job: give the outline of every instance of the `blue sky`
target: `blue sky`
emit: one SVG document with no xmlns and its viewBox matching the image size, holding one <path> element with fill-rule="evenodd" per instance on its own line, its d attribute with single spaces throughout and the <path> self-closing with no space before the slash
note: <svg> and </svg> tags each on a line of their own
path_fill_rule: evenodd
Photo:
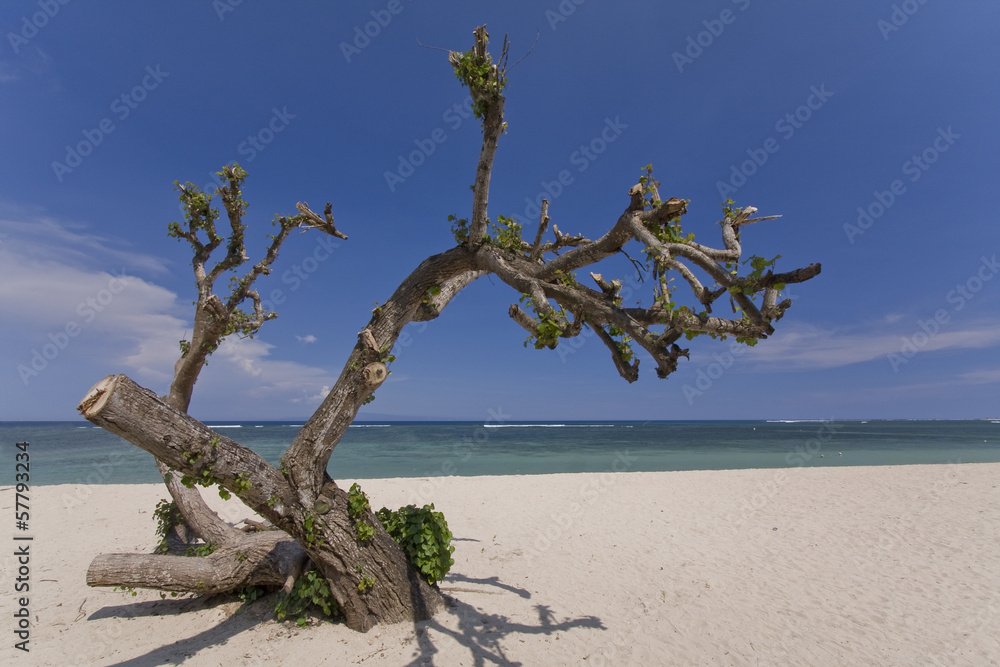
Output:
<svg viewBox="0 0 1000 667">
<path fill-rule="evenodd" d="M 513 62 L 535 45 L 510 73 L 506 108 L 509 131 L 500 141 L 490 199 L 491 213 L 524 216 L 542 193 L 560 230 L 597 237 L 617 219 L 643 166 L 652 161 L 664 195 L 691 199 L 684 226 L 715 246 L 722 195 L 783 218 L 744 230 L 744 254 L 779 255 L 778 270 L 823 262 L 822 275 L 789 291 L 793 304 L 772 338 L 751 349 L 701 338 L 691 343 L 691 360 L 663 382 L 647 358 L 634 385 L 619 379 L 602 344 L 585 336 L 554 351 L 523 348 L 524 333 L 506 314 L 517 295 L 497 280 L 482 279 L 463 292 L 436 321 L 406 328 L 390 378 L 361 418 L 503 419 L 976 418 L 1000 415 L 1000 236 L 995 218 L 1000 50 L 1000 6 L 992 2 L 622 2 L 464 2 L 278 3 L 226 0 L 96 4 L 37 0 L 5 2 L 0 10 L 0 420 L 74 419 L 77 401 L 101 377 L 119 371 L 163 394 L 182 339 L 190 329 L 194 290 L 187 249 L 166 235 L 167 224 L 180 218 L 173 180 L 207 184 L 221 164 L 238 160 L 247 170 L 249 249 L 262 250 L 274 213 L 293 213 L 297 200 L 318 209 L 331 200 L 339 228 L 351 237 L 333 248 L 311 233 L 289 239 L 263 292 L 280 314 L 253 340 L 229 342 L 212 357 L 196 389 L 191 412 L 202 419 L 300 419 L 310 414 L 338 374 L 370 312 L 425 257 L 453 245 L 447 215 L 467 215 L 481 135 L 441 49 L 467 50 L 474 26 L 487 23 L 496 51 L 508 33 Z M 599 266 L 649 299 L 626 262 Z"/>
</svg>

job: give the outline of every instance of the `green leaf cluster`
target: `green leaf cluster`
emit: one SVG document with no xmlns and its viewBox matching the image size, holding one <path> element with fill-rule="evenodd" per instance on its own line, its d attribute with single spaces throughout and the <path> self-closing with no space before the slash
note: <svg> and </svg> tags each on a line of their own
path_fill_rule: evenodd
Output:
<svg viewBox="0 0 1000 667">
<path fill-rule="evenodd" d="M 359 541 L 364 542 L 373 538 L 375 534 L 375 529 L 364 520 L 371 510 L 369 499 L 358 484 L 354 483 L 351 487 L 348 494 L 348 514 L 355 526 L 357 537 Z"/>
<path fill-rule="evenodd" d="M 307 512 L 304 517 L 303 522 L 305 531 L 304 532 L 304 536 L 307 546 L 311 548 L 320 544 L 322 539 L 316 530 L 316 516 Z"/>
<path fill-rule="evenodd" d="M 646 173 L 640 177 L 639 181 L 643 186 L 643 196 L 647 203 L 646 209 L 654 209 L 658 208 L 662 205 L 662 201 L 658 199 L 656 194 L 659 188 L 660 182 L 654 179 L 652 174 L 654 166 L 650 163 L 641 169 Z"/>
<path fill-rule="evenodd" d="M 370 589 L 374 586 L 375 582 L 375 578 L 371 575 L 363 575 L 357 585 L 357 589 L 362 593 Z"/>
<path fill-rule="evenodd" d="M 490 223 L 489 232 L 489 241 L 493 246 L 516 253 L 522 253 L 524 250 L 524 242 L 521 234 L 523 226 L 514 219 L 498 214 L 496 223 Z"/>
<path fill-rule="evenodd" d="M 375 534 L 375 528 L 363 521 L 358 521 L 355 525 L 357 537 L 359 541 L 364 542 L 373 538 Z"/>
<path fill-rule="evenodd" d="M 554 275 L 556 283 L 569 287 L 574 287 L 578 285 L 575 273 L 566 273 L 561 270 L 556 270 Z"/>
<path fill-rule="evenodd" d="M 449 222 L 452 222 L 451 230 L 456 242 L 460 244 L 465 243 L 468 238 L 469 232 L 468 219 L 460 219 L 455 216 L 450 214 L 447 218 Z"/>
<path fill-rule="evenodd" d="M 237 494 L 241 494 L 244 493 L 252 488 L 252 484 L 249 480 L 248 472 L 243 472 L 239 474 L 234 482 Z"/>
<path fill-rule="evenodd" d="M 455 549 L 451 544 L 453 536 L 442 513 L 435 511 L 433 504 L 418 508 L 411 504 L 394 511 L 382 507 L 377 513 L 377 517 L 388 533 L 403 549 L 410 561 L 428 583 L 432 585 L 442 580 L 455 562 L 451 556 Z"/>
<path fill-rule="evenodd" d="M 774 266 L 781 255 L 776 255 L 772 260 L 767 260 L 759 256 L 753 255 L 742 263 L 745 264 L 750 263 L 753 270 L 742 279 L 738 285 L 729 288 L 729 292 L 733 294 L 739 294 L 750 295 L 754 294 L 762 288 L 759 280 L 762 276 L 765 270 Z M 777 283 L 773 286 L 779 290 L 784 288 L 784 283 Z"/>
<path fill-rule="evenodd" d="M 166 538 L 172 528 L 182 522 L 183 518 L 175 502 L 162 499 L 157 504 L 153 513 L 153 518 L 157 523 L 156 534 L 160 539 L 153 553 L 162 554 L 166 554 L 168 550 Z"/>
<path fill-rule="evenodd" d="M 422 304 L 430 304 L 433 298 L 441 293 L 441 285 L 432 285 L 426 289 L 424 298 L 422 300 Z"/>
<path fill-rule="evenodd" d="M 757 278 L 761 276 L 766 268 L 773 267 L 777 260 L 781 258 L 780 254 L 770 260 L 766 260 L 763 258 L 755 255 L 743 262 L 745 265 L 748 261 L 753 269 L 753 270 L 748 277 L 753 278 Z"/>
<path fill-rule="evenodd" d="M 175 502 L 162 499 L 157 504 L 153 513 L 153 518 L 157 522 L 156 535 L 160 538 L 153 553 L 159 554 L 165 554 L 169 551 L 166 538 L 172 528 L 182 522 L 183 518 Z M 209 542 L 189 545 L 185 551 L 185 556 L 204 557 L 215 551 L 218 547 Z"/>
<path fill-rule="evenodd" d="M 626 335 L 624 331 L 618 325 L 612 324 L 607 331 L 622 359 L 626 363 L 630 362 L 633 358 L 634 352 L 631 346 L 632 338 Z"/>
<path fill-rule="evenodd" d="M 723 211 L 724 220 L 721 222 L 723 223 L 727 220 L 734 219 L 742 212 L 743 208 L 736 206 L 732 198 L 727 198 L 720 206 Z"/>
<path fill-rule="evenodd" d="M 214 475 L 214 464 L 202 470 L 201 476 L 196 476 L 184 474 L 181 479 L 181 483 L 188 488 L 192 488 L 196 485 L 206 487 L 210 487 L 220 482 Z M 220 486 L 220 497 L 227 498 L 228 492 Z"/>
<path fill-rule="evenodd" d="M 219 216 L 219 212 L 211 206 L 212 194 L 203 192 L 195 183 L 187 182 L 182 186 L 179 181 L 174 181 L 175 188 L 180 194 L 178 198 L 183 207 L 184 217 L 188 224 L 189 229 L 194 232 L 203 231 L 206 235 L 210 243 L 221 243 L 222 239 L 215 230 L 215 222 Z M 175 238 L 184 238 L 185 233 L 179 222 L 168 223 L 168 236 Z M 215 172 L 221 177 L 223 172 Z"/>
<path fill-rule="evenodd" d="M 391 354 L 392 344 L 387 344 L 380 349 L 379 354 L 379 361 L 384 364 L 388 365 L 396 361 L 396 357 Z M 438 292 L 440 292 L 440 288 L 438 288 Z"/>
<path fill-rule="evenodd" d="M 185 552 L 185 556 L 189 556 L 202 557 L 207 556 L 214 552 L 219 547 L 209 542 L 205 542 L 200 544 L 188 546 Z"/>
<path fill-rule="evenodd" d="M 506 83 L 506 79 L 493 62 L 492 57 L 487 51 L 484 56 L 477 55 L 474 48 L 465 52 L 453 63 L 455 76 L 464 86 L 468 88 L 474 101 L 472 108 L 477 119 L 484 120 L 490 105 L 499 98 Z"/>
<path fill-rule="evenodd" d="M 244 604 L 250 604 L 267 593 L 266 589 L 255 586 L 246 586 L 235 591 L 236 594 Z"/>
<path fill-rule="evenodd" d="M 348 496 L 348 509 L 349 515 L 352 520 L 357 520 L 364 517 L 370 510 L 370 503 L 368 497 L 362 490 L 358 483 L 354 483 L 350 488 Z"/>
<path fill-rule="evenodd" d="M 287 594 L 282 592 L 275 607 L 276 616 L 278 620 L 283 620 L 288 616 L 298 616 L 296 622 L 301 628 L 308 624 L 306 614 L 312 607 L 316 609 L 328 618 L 336 617 L 340 612 L 339 606 L 333 596 L 326 579 L 316 570 L 310 570 L 297 579 L 291 592 Z"/>
<path fill-rule="evenodd" d="M 539 312 L 529 294 L 522 294 L 519 300 L 521 304 L 528 304 L 534 313 L 537 323 L 534 334 L 529 334 L 523 344 L 525 348 L 532 342 L 535 349 L 554 348 L 558 338 L 563 332 L 562 326 L 568 316 L 565 308 L 561 306 L 557 309 L 553 309 L 545 312 Z M 568 279 L 576 280 L 572 276 Z"/>
</svg>

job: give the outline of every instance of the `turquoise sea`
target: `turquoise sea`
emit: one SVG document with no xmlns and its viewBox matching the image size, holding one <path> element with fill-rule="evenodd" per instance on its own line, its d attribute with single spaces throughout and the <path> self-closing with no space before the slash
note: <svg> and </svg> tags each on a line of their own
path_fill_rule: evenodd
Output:
<svg viewBox="0 0 1000 667">
<path fill-rule="evenodd" d="M 492 475 L 621 471 L 653 471 L 988 462 L 1000 462 L 1000 420 L 956 421 L 785 421 L 552 422 L 548 423 L 416 422 L 359 423 L 352 425 L 332 456 L 328 472 L 335 479 Z M 101 483 L 151 483 L 161 481 L 151 455 L 86 422 L 0 422 L 0 452 L 7 464 L 0 464 L 0 484 L 14 483 L 16 442 L 29 442 L 31 482 L 35 485 Z M 296 434 L 302 422 L 235 422 L 210 424 L 216 431 L 250 447 L 275 464 Z"/>
</svg>

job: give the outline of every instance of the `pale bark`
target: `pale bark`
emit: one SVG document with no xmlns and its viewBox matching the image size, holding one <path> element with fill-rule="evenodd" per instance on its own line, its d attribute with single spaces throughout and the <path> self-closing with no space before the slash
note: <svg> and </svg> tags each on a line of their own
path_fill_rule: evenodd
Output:
<svg viewBox="0 0 1000 667">
<path fill-rule="evenodd" d="M 223 547 L 204 557 L 146 554 L 103 554 L 92 560 L 87 573 L 87 584 L 91 586 L 109 586 L 138 587 L 177 592 L 193 592 L 208 594 L 228 592 L 245 586 L 284 587 L 290 578 L 301 571 L 307 557 L 301 546 L 292 538 L 280 531 L 267 531 L 246 536 L 240 544 Z"/>
<path fill-rule="evenodd" d="M 372 513 L 365 519 L 375 530 L 375 536 L 363 543 L 357 538 L 355 524 L 348 515 L 347 494 L 328 478 L 311 504 L 301 504 L 283 475 L 259 455 L 170 406 L 123 375 L 107 376 L 87 393 L 78 408 L 86 419 L 142 448 L 181 473 L 222 486 L 294 539 L 327 579 L 350 627 L 365 631 L 377 623 L 425 619 L 443 604 L 438 592 L 421 579 Z M 265 533 L 252 535 L 207 557 L 218 571 L 217 579 L 208 578 L 205 564 L 190 565 L 184 557 L 116 555 L 94 559 L 88 579 L 95 585 L 141 586 L 198 592 L 249 585 L 272 569 L 285 574 L 292 564 L 278 557 L 278 566 L 267 565 L 270 552 L 252 548 L 272 538 Z M 364 576 L 373 576 L 377 584 L 363 592 L 358 586 Z M 149 577 L 143 584 L 143 567 Z"/>
<path fill-rule="evenodd" d="M 300 202 L 297 216 L 278 219 L 279 229 L 262 259 L 237 281 L 226 301 L 213 293 L 216 278 L 246 263 L 241 186 L 245 173 L 237 168 L 225 168 L 226 185 L 219 190 L 229 224 L 228 240 L 214 230 L 216 213 L 194 187 L 178 186 L 188 206 L 188 225 L 171 225 L 171 235 L 190 242 L 198 297 L 190 346 L 177 362 L 169 393 L 162 399 L 122 375 L 108 376 L 89 392 L 78 407 L 86 418 L 154 455 L 187 526 L 198 536 L 220 547 L 207 558 L 112 553 L 95 558 L 88 573 L 89 584 L 151 587 L 172 591 L 217 592 L 252 585 L 289 587 L 308 561 L 326 578 L 350 628 L 366 630 L 378 623 L 425 619 L 444 604 L 439 591 L 425 583 L 372 513 L 362 519 L 376 530 L 374 537 L 361 541 L 348 510 L 348 495 L 326 474 L 331 455 L 361 407 L 386 380 L 388 356 L 407 323 L 435 319 L 460 291 L 487 273 L 525 296 L 533 315 L 516 304 L 508 314 L 542 346 L 552 348 L 590 327 L 609 351 L 616 371 L 630 383 L 638 379 L 639 363 L 633 343 L 654 360 L 658 377 L 668 377 L 688 351 L 677 344 L 683 336 L 733 336 L 750 342 L 768 337 L 792 302 L 778 299 L 781 285 L 806 281 L 820 273 L 819 264 L 781 273 L 757 271 L 740 273 L 742 227 L 778 216 L 751 217 L 758 209 L 746 206 L 721 220 L 722 248 L 710 247 L 680 234 L 680 218 L 687 213 L 687 202 L 674 197 L 662 202 L 652 173 L 628 189 L 626 209 L 597 240 L 563 234 L 549 219 L 549 202 L 543 201 L 534 242 L 488 235 L 489 189 L 498 142 L 505 129 L 503 88 L 506 74 L 506 43 L 497 64 L 488 57 L 486 27 L 479 27 L 469 53 L 448 55 L 459 76 L 471 61 L 478 75 L 464 79 L 483 122 L 483 141 L 475 175 L 467 237 L 455 247 L 425 259 L 372 314 L 328 395 L 295 437 L 277 469 L 247 447 L 215 432 L 186 414 L 196 380 L 208 356 L 231 333 L 253 334 L 275 314 L 265 312 L 253 284 L 267 273 L 292 228 L 311 228 L 341 238 L 328 203 L 322 217 Z M 624 306 L 621 281 L 590 273 L 597 290 L 576 280 L 573 273 L 621 253 L 642 269 L 630 253 L 644 252 L 653 293 L 653 305 Z M 191 479 L 224 487 L 272 524 L 275 530 L 246 534 L 231 527 L 207 507 L 197 490 L 182 483 Z M 673 271 L 692 292 L 696 306 L 677 306 L 667 275 Z M 728 295 L 734 317 L 713 313 L 713 305 Z M 211 255 L 227 240 L 223 259 L 209 268 Z M 368 576 L 375 580 L 374 587 L 358 586 Z M 252 312 L 239 310 L 249 300 Z"/>
</svg>

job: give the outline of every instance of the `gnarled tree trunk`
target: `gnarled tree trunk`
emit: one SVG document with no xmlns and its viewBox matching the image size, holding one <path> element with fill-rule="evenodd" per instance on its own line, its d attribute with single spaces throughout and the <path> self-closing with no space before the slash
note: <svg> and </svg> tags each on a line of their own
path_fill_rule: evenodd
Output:
<svg viewBox="0 0 1000 667">
<path fill-rule="evenodd" d="M 173 591 L 218 592 L 250 585 L 283 586 L 287 591 L 309 562 L 325 577 L 349 627 L 364 631 L 379 623 L 426 619 L 444 604 L 440 593 L 422 578 L 369 509 L 365 517 L 351 517 L 348 496 L 326 473 L 331 454 L 362 406 L 385 380 L 390 353 L 406 323 L 435 319 L 458 292 L 478 278 L 490 273 L 519 293 L 532 314 L 513 304 L 508 313 L 540 348 L 550 348 L 590 327 L 610 352 L 615 369 L 630 383 L 639 375 L 631 344 L 637 344 L 654 360 L 658 377 L 668 377 L 688 352 L 676 343 L 682 338 L 732 336 L 751 345 L 768 336 L 792 302 L 777 299 L 785 284 L 807 281 L 821 272 L 818 264 L 776 275 L 770 268 L 775 262 L 751 257 L 753 271 L 740 276 L 741 227 L 777 216 L 751 218 L 756 208 L 726 209 L 720 223 L 723 248 L 705 246 L 680 230 L 687 202 L 674 197 L 662 202 L 652 170 L 628 191 L 628 205 L 608 231 L 597 240 L 563 234 L 552 224 L 553 241 L 544 242 L 550 218 L 545 200 L 533 244 L 522 240 L 519 222 L 499 216 L 491 225 L 487 209 L 494 156 L 503 130 L 507 45 L 497 64 L 488 55 L 486 27 L 476 28 L 472 50 L 448 55 L 459 79 L 470 88 L 475 115 L 483 120 L 483 142 L 476 171 L 469 219 L 456 221 L 457 246 L 424 260 L 373 313 L 329 394 L 284 453 L 279 470 L 248 448 L 212 430 L 186 414 L 195 382 L 207 357 L 231 333 L 253 334 L 275 314 L 265 312 L 252 284 L 270 268 L 290 230 L 306 226 L 346 240 L 336 228 L 329 203 L 322 217 L 300 202 L 297 216 L 282 219 L 265 256 L 237 281 L 225 302 L 213 292 L 216 278 L 246 263 L 241 186 L 246 173 L 236 165 L 222 170 L 226 185 L 218 189 L 231 227 L 227 240 L 217 233 L 210 199 L 190 184 L 178 187 L 186 207 L 187 226 L 169 225 L 170 235 L 191 243 L 198 296 L 192 336 L 177 363 L 169 394 L 162 399 L 122 375 L 107 376 L 90 390 L 78 407 L 85 418 L 153 454 L 182 516 L 193 532 L 219 548 L 206 558 L 135 554 L 106 554 L 93 560 L 87 578 L 89 585 L 147 587 Z M 590 272 L 597 289 L 580 284 L 573 273 L 622 252 L 632 242 L 644 251 L 654 299 L 650 306 L 624 307 L 621 282 Z M 273 524 L 274 530 L 245 535 L 217 517 L 191 484 L 220 485 Z M 667 273 L 674 270 L 695 296 L 691 305 L 678 306 Z M 726 296 L 734 315 L 726 318 L 713 312 L 713 304 Z M 209 269 L 206 262 L 225 240 L 226 256 Z M 375 529 L 371 537 L 358 532 L 359 520 Z M 239 310 L 249 300 L 253 312 Z"/>
<path fill-rule="evenodd" d="M 170 406 L 123 375 L 109 376 L 94 386 L 79 405 L 84 418 L 144 449 L 173 468 L 197 480 L 223 486 L 281 530 L 248 535 L 242 542 L 223 548 L 204 558 L 150 555 L 114 554 L 96 557 L 88 572 L 88 584 L 97 585 L 141 586 L 173 591 L 222 592 L 248 585 L 282 586 L 298 566 L 303 551 L 327 580 L 350 628 L 365 631 L 379 623 L 426 619 L 443 604 L 439 593 L 420 578 L 401 550 L 370 511 L 365 521 L 375 529 L 374 537 L 361 541 L 348 511 L 347 494 L 328 478 L 312 503 L 303 506 L 281 472 L 251 450 L 219 434 Z M 375 580 L 372 586 L 360 586 L 367 576 Z"/>
</svg>

